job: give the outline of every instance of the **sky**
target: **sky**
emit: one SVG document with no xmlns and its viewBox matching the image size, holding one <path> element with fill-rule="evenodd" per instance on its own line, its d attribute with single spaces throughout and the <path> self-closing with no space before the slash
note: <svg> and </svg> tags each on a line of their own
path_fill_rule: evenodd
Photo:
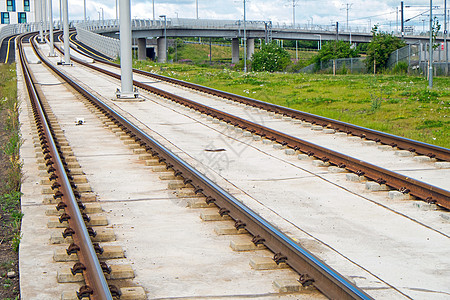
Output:
<svg viewBox="0 0 450 300">
<path fill-rule="evenodd" d="M 297 26 L 308 27 L 320 25 L 330 25 L 339 22 L 339 26 L 344 29 L 347 25 L 347 6 L 349 26 L 354 29 L 359 28 L 369 29 L 375 24 L 380 25 L 381 29 L 389 32 L 396 31 L 396 24 L 400 22 L 400 13 L 396 13 L 400 6 L 400 1 L 388 0 L 313 0 L 246 0 L 246 14 L 247 20 L 271 21 L 275 24 L 293 25 L 293 2 L 295 6 L 295 22 Z M 199 19 L 243 19 L 243 6 L 244 0 L 198 0 Z M 154 0 L 156 19 L 160 15 L 165 15 L 169 18 L 196 18 L 196 0 Z M 405 25 L 415 26 L 415 30 L 419 32 L 429 27 L 429 1 L 413 0 L 404 0 L 404 19 L 414 18 Z M 112 19 L 116 17 L 115 0 L 86 0 L 87 14 L 88 18 L 98 20 L 103 8 L 104 19 Z M 131 18 L 153 18 L 153 7 L 152 0 L 131 0 Z M 69 0 L 70 19 L 83 19 L 83 0 Z M 433 10 L 433 14 L 437 14 L 443 29 L 443 16 L 444 0 L 434 1 L 432 5 L 440 7 Z M 450 10 L 450 0 L 448 1 L 446 10 Z"/>
</svg>

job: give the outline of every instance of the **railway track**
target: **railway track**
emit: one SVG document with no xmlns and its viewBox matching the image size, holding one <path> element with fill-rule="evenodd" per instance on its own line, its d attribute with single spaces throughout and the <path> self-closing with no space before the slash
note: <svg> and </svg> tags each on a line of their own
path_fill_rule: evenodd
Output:
<svg viewBox="0 0 450 300">
<path fill-rule="evenodd" d="M 262 244 L 275 253 L 275 260 L 279 263 L 286 263 L 300 274 L 300 281 L 304 286 L 313 285 L 328 297 L 343 299 L 371 299 L 368 295 L 352 284 L 344 277 L 286 236 L 231 195 L 180 159 L 155 140 L 139 129 L 93 95 L 87 91 L 52 65 L 47 63 L 45 58 L 35 50 L 40 59 L 59 76 L 73 88 L 86 98 L 116 124 L 132 137 L 154 157 L 165 163 L 167 169 L 172 169 L 176 176 L 182 176 L 184 182 L 194 186 L 196 194 L 203 194 L 207 199 L 208 203 L 213 203 L 219 207 L 221 214 L 230 216 L 236 223 L 236 229 L 244 229 L 253 236 L 255 245 Z M 92 299 L 112 299 L 110 289 L 115 291 L 114 296 L 118 297 L 118 289 L 114 287 L 109 289 L 103 274 L 104 269 L 100 265 L 89 237 L 89 233 L 85 227 L 86 216 L 81 214 L 79 207 L 83 205 L 76 201 L 68 175 L 64 173 L 63 160 L 59 159 L 57 143 L 53 142 L 49 126 L 47 125 L 44 117 L 46 113 L 41 108 L 39 114 L 41 121 L 37 124 L 38 128 L 44 127 L 45 137 L 41 139 L 43 146 L 50 145 L 50 155 L 46 156 L 48 164 L 56 166 L 56 172 L 51 174 L 51 179 L 56 178 L 54 186 L 61 186 L 61 193 L 62 203 L 58 203 L 58 208 L 64 207 L 67 213 L 60 218 L 68 219 L 70 227 L 73 231 L 74 243 L 71 248 L 80 247 L 78 255 L 81 265 L 77 265 L 78 270 L 82 270 L 86 283 L 80 290 L 79 294 L 85 296 L 90 292 Z M 31 78 L 25 64 L 23 64 L 23 71 L 27 79 Z M 26 61 L 23 52 L 20 47 L 21 61 Z M 30 79 L 26 82 L 30 90 L 33 84 Z M 33 100 L 37 107 L 39 108 L 39 100 Z M 31 91 L 29 96 L 38 99 Z"/>
<path fill-rule="evenodd" d="M 307 122 L 331 129 L 349 134 L 382 144 L 406 150 L 433 158 L 436 158 L 443 161 L 450 161 L 450 150 L 445 148 L 397 136 L 344 122 L 300 111 L 269 103 L 246 97 L 222 91 L 176 79 L 140 70 L 134 69 L 133 72 L 139 74 L 152 78 L 170 83 L 197 91 L 254 107 L 295 119 Z M 80 46 L 95 60 L 114 67 L 120 67 L 105 56 L 94 52 L 82 45 Z M 79 44 L 79 42 L 72 39 L 72 42 Z M 75 51 L 81 51 L 78 49 L 74 48 Z"/>
<path fill-rule="evenodd" d="M 162 97 L 196 110 L 202 113 L 268 139 L 295 150 L 317 158 L 340 168 L 344 168 L 360 176 L 364 176 L 380 184 L 385 184 L 405 194 L 409 194 L 431 203 L 435 203 L 450 210 L 450 191 L 438 187 L 366 162 L 361 160 L 290 135 L 217 109 L 212 107 L 155 87 L 150 84 L 141 82 L 135 80 L 133 85 Z M 368 140 L 418 153 L 425 154 L 429 157 L 450 160 L 450 150 L 448 149 L 395 136 L 350 124 L 313 115 L 248 98 L 223 92 L 178 80 L 134 69 L 135 73 L 160 80 L 215 96 L 261 109 L 295 119 L 318 125 L 324 128 L 340 131 L 359 136 Z M 91 64 L 74 57 L 75 62 L 120 80 L 120 74 Z M 118 68 L 118 65 L 102 59 L 104 64 Z"/>
<path fill-rule="evenodd" d="M 371 298 L 366 293 L 362 292 L 348 276 L 341 275 L 326 265 L 322 261 L 302 247 L 296 238 L 289 237 L 294 235 L 283 233 L 286 229 L 278 223 L 273 223 L 261 217 L 264 213 L 254 211 L 234 194 L 230 195 L 229 188 L 220 187 L 216 182 L 207 178 L 200 172 L 181 159 L 166 148 L 167 143 L 150 136 L 150 130 L 144 126 L 137 113 L 125 111 L 126 103 L 121 107 L 100 96 L 101 92 L 91 90 L 87 92 L 83 91 L 86 84 L 78 84 L 71 73 L 70 67 L 60 67 L 50 64 L 49 68 L 64 77 L 73 84 L 72 89 L 83 92 L 92 111 L 100 109 L 105 116 L 99 118 L 108 126 L 122 135 L 127 132 L 127 138 L 144 152 L 144 156 L 149 157 L 152 164 L 156 161 L 158 165 L 152 168 L 161 168 L 172 171 L 169 177 L 177 179 L 181 186 L 191 188 L 194 199 L 203 199 L 202 208 L 206 205 L 207 209 L 217 205 L 219 209 L 219 219 L 228 218 L 233 220 L 233 230 L 251 233 L 254 247 L 264 246 L 272 250 L 276 264 L 286 264 L 292 267 L 299 276 L 299 281 L 305 286 L 312 284 L 330 298 Z M 210 113 L 206 119 L 214 122 L 213 115 L 217 117 L 217 123 L 221 122 L 229 128 L 239 127 L 248 131 L 250 123 L 242 118 L 236 118 L 231 114 L 213 110 L 205 111 L 205 107 L 197 106 L 194 110 Z M 279 141 L 286 136 L 276 136 L 281 133 L 269 128 L 258 128 L 252 133 L 252 137 L 263 135 Z M 192 108 L 194 104 L 184 97 L 171 94 L 161 94 L 161 90 L 152 90 L 152 92 L 180 103 L 185 107 Z M 408 292 L 395 287 L 379 277 L 374 277 L 381 282 L 408 299 Z M 437 235 L 445 236 L 445 229 L 432 228 Z M 288 144 L 289 150 L 296 150 L 296 144 Z M 331 162 L 319 154 L 315 153 L 325 163 Z M 222 151 L 223 149 L 212 148 L 207 151 Z M 40 60 L 47 63 L 47 59 L 41 55 Z M 423 224 L 418 224 L 421 228 L 419 232 L 424 228 Z M 131 103 L 128 107 L 140 105 Z M 168 103 L 168 107 L 178 107 Z M 244 126 L 236 122 L 245 122 Z M 181 152 L 179 147 L 175 152 Z M 299 142 L 294 138 L 293 143 Z M 374 291 L 369 288 L 370 294 Z"/>
<path fill-rule="evenodd" d="M 68 168 L 67 163 L 61 150 L 61 146 L 56 138 L 48 119 L 48 112 L 45 111 L 39 96 L 34 86 L 35 84 L 32 78 L 23 49 L 23 39 L 29 40 L 31 34 L 27 34 L 19 38 L 19 53 L 22 70 L 31 103 L 44 157 L 52 187 L 55 191 L 54 198 L 60 200 L 57 206 L 57 210 L 64 209 L 65 213 L 59 217 L 60 222 L 68 222 L 69 226 L 63 235 L 71 236 L 74 241 L 67 250 L 67 254 L 76 253 L 79 260 L 72 269 L 73 274 L 82 273 L 86 284 L 80 288 L 78 294 L 80 298 L 91 295 L 95 299 L 112 299 L 112 295 L 111 290 L 115 291 L 115 296 L 119 295 L 118 290 L 115 286 L 108 286 L 104 274 L 104 268 L 108 268 L 105 264 L 102 269 L 96 253 L 103 250 L 98 246 L 95 250 L 90 237 L 96 232 L 91 229 L 90 233 L 84 221 L 88 222 L 89 216 L 81 212 L 86 208 L 76 195 L 77 191 L 74 191 L 75 184 Z"/>
</svg>

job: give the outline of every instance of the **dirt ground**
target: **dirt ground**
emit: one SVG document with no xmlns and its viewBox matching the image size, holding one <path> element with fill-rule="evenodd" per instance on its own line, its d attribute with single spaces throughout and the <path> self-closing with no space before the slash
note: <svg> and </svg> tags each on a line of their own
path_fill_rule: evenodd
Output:
<svg viewBox="0 0 450 300">
<path fill-rule="evenodd" d="M 9 299 L 19 299 L 20 290 L 19 285 L 18 257 L 18 253 L 13 250 L 11 246 L 12 233 L 9 225 L 10 215 L 5 213 L 3 209 L 0 209 L 0 285 L 0 299 L 6 300 Z M 6 182 L 8 175 L 9 165 L 8 158 L 1 149 L 3 145 L 7 142 L 8 138 L 5 128 L 5 123 L 6 113 L 0 109 L 0 192 L 2 196 L 5 192 L 6 186 Z"/>
</svg>

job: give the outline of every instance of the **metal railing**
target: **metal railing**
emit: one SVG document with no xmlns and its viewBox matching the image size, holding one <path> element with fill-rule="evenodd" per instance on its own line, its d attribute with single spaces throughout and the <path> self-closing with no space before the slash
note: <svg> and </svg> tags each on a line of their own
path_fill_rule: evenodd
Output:
<svg viewBox="0 0 450 300">
<path fill-rule="evenodd" d="M 1 25 L 0 30 L 0 41 L 1 41 L 5 38 L 13 35 L 18 34 L 35 31 L 39 30 L 39 23 L 25 23 L 21 24 L 15 24 Z"/>
<path fill-rule="evenodd" d="M 117 58 L 120 53 L 120 40 L 115 38 L 107 37 L 91 31 L 80 26 L 76 26 L 77 34 L 77 39 L 92 48 L 109 57 Z"/>
</svg>

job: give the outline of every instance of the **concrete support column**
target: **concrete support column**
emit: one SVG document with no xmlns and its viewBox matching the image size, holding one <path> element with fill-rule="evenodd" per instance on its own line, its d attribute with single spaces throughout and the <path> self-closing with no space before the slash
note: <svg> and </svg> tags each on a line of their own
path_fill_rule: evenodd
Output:
<svg viewBox="0 0 450 300">
<path fill-rule="evenodd" d="M 62 0 L 63 18 L 63 29 L 64 49 L 64 64 L 69 65 L 71 64 L 70 59 L 70 55 L 69 34 L 69 27 L 68 6 L 68 0 Z"/>
<path fill-rule="evenodd" d="M 233 38 L 232 41 L 232 63 L 235 64 L 239 63 L 239 39 L 237 38 Z"/>
<path fill-rule="evenodd" d="M 166 51 L 166 42 L 164 37 L 161 37 L 157 39 L 158 64 L 159 63 L 163 63 L 167 62 Z"/>
<path fill-rule="evenodd" d="M 121 91 L 115 95 L 119 98 L 130 98 L 137 97 L 137 94 L 133 90 L 133 84 L 132 61 L 132 40 L 131 19 L 131 15 L 130 0 L 120 0 L 119 4 L 120 16 L 120 52 L 121 74 Z"/>
<path fill-rule="evenodd" d="M 146 60 L 147 57 L 146 52 L 146 38 L 138 38 L 138 60 Z"/>
<path fill-rule="evenodd" d="M 254 54 L 255 48 L 255 39 L 251 38 L 248 38 L 247 41 L 247 59 L 251 59 L 253 54 Z"/>
</svg>

